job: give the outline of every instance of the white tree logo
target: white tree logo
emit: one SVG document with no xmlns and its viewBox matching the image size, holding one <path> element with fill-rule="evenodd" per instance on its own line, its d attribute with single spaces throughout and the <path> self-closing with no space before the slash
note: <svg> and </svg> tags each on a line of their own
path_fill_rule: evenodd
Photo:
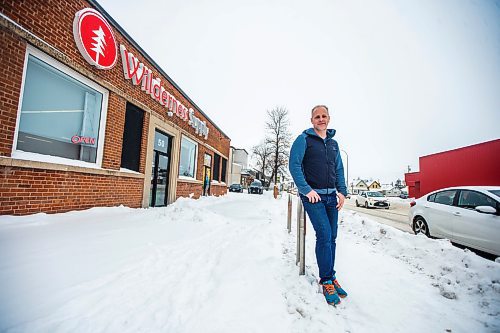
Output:
<svg viewBox="0 0 500 333">
<path fill-rule="evenodd" d="M 106 43 L 105 38 L 105 34 L 100 25 L 98 30 L 93 30 L 94 35 L 95 36 L 91 38 L 96 42 L 91 44 L 94 47 L 90 49 L 96 53 L 95 63 L 99 64 L 99 59 L 100 55 L 104 56 L 104 50 Z"/>
<path fill-rule="evenodd" d="M 73 22 L 73 33 L 76 45 L 84 58 L 89 64 L 95 66 L 99 69 L 112 69 L 117 60 L 117 51 L 116 40 L 112 28 L 102 15 L 97 11 L 91 8 L 86 8 L 79 11 L 75 14 L 75 18 Z"/>
</svg>

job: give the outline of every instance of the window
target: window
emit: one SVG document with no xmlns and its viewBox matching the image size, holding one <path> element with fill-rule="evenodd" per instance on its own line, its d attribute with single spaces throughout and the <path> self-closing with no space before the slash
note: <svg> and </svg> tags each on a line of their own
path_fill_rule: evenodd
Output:
<svg viewBox="0 0 500 333">
<path fill-rule="evenodd" d="M 436 203 L 447 205 L 453 205 L 453 202 L 456 194 L 456 190 L 447 190 L 449 191 L 444 191 L 436 193 L 435 202 Z"/>
<path fill-rule="evenodd" d="M 126 110 L 124 131 L 123 136 L 121 162 L 121 167 L 139 172 L 140 159 L 143 125 L 144 113 L 142 110 L 127 102 Z"/>
<path fill-rule="evenodd" d="M 179 167 L 179 176 L 187 177 L 191 178 L 195 178 L 196 167 L 197 145 L 195 142 L 183 136 L 181 140 L 181 147 Z"/>
<path fill-rule="evenodd" d="M 436 201 L 435 200 L 436 194 L 433 194 L 427 197 L 427 201 L 432 202 Z"/>
<path fill-rule="evenodd" d="M 27 60 L 17 137 L 15 150 L 19 152 L 27 152 L 60 157 L 68 159 L 100 164 L 101 143 L 105 119 L 105 107 L 107 100 L 107 91 L 40 52 L 29 48 Z"/>
<path fill-rule="evenodd" d="M 227 163 L 227 160 L 223 158 L 222 159 L 222 163 L 221 178 L 221 182 L 226 182 Z"/>
<path fill-rule="evenodd" d="M 500 190 L 489 190 L 489 192 L 490 192 L 499 197 L 500 197 Z"/>
<path fill-rule="evenodd" d="M 470 209 L 474 209 L 478 206 L 490 206 L 496 209 L 496 201 L 493 199 L 481 193 L 474 191 L 462 190 L 459 196 L 458 205 L 460 207 Z"/>
<path fill-rule="evenodd" d="M 213 180 L 219 181 L 220 177 L 219 176 L 220 166 L 220 162 L 221 156 L 215 153 L 214 152 L 214 157 L 213 174 Z"/>
</svg>

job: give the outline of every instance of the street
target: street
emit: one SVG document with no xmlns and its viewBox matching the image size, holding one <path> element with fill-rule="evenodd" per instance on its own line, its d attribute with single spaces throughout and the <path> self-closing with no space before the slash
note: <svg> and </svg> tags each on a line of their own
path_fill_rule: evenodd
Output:
<svg viewBox="0 0 500 333">
<path fill-rule="evenodd" d="M 359 213 L 360 215 L 364 215 L 379 223 L 385 224 L 406 232 L 413 233 L 408 223 L 408 218 L 409 206 L 405 204 L 407 203 L 391 202 L 391 206 L 389 210 L 383 209 L 375 209 L 371 208 L 369 209 L 362 207 L 356 207 L 355 202 L 356 196 L 352 196 L 351 199 L 346 199 L 344 207 L 345 209 L 355 211 Z"/>
</svg>

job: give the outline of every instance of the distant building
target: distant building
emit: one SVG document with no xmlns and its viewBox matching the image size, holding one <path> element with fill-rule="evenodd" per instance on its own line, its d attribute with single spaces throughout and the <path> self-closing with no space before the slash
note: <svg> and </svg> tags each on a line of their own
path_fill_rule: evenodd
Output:
<svg viewBox="0 0 500 333">
<path fill-rule="evenodd" d="M 353 183 L 354 184 L 351 188 L 352 195 L 353 194 L 359 194 L 359 193 L 364 191 L 368 191 L 369 189 L 367 182 L 365 180 L 357 179 L 358 180 L 354 180 Z"/>
<path fill-rule="evenodd" d="M 241 183 L 245 188 L 250 185 L 252 181 L 256 179 L 262 181 L 264 185 L 265 181 L 261 172 L 257 170 L 252 168 L 253 169 L 243 169 L 241 172 Z"/>
<path fill-rule="evenodd" d="M 403 192 L 400 188 L 396 187 L 392 187 L 392 188 L 385 190 L 382 191 L 384 195 L 388 196 L 389 197 L 396 197 L 400 196 Z"/>
<path fill-rule="evenodd" d="M 233 184 L 235 183 L 244 185 L 245 181 L 242 176 L 247 174 L 244 170 L 248 170 L 248 153 L 245 149 L 232 147 L 231 145 L 230 150 L 230 160 L 229 184 Z"/>
<path fill-rule="evenodd" d="M 409 190 L 409 196 L 418 198 L 432 191 L 442 188 L 454 186 L 472 186 L 491 185 L 496 186 L 500 185 L 500 139 L 425 156 L 419 158 L 419 172 L 411 172 L 405 174 L 405 180 Z"/>
<path fill-rule="evenodd" d="M 369 190 L 377 190 L 381 189 L 381 184 L 377 181 L 374 181 L 370 182 L 368 186 Z"/>
<path fill-rule="evenodd" d="M 351 193 L 354 194 L 359 194 L 360 192 L 367 191 L 375 190 L 376 191 L 381 190 L 382 187 L 379 181 L 368 180 L 364 180 L 358 178 L 358 179 L 354 180 L 352 184 L 351 185 Z"/>
</svg>

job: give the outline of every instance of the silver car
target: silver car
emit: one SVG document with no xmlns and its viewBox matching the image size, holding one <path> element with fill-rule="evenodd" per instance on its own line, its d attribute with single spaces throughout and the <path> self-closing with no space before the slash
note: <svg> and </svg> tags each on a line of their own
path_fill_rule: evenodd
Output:
<svg viewBox="0 0 500 333">
<path fill-rule="evenodd" d="M 430 193 L 410 203 L 409 223 L 415 234 L 422 233 L 429 237 L 447 238 L 456 243 L 485 252 L 500 256 L 500 186 L 463 186 L 442 189 Z"/>
</svg>

